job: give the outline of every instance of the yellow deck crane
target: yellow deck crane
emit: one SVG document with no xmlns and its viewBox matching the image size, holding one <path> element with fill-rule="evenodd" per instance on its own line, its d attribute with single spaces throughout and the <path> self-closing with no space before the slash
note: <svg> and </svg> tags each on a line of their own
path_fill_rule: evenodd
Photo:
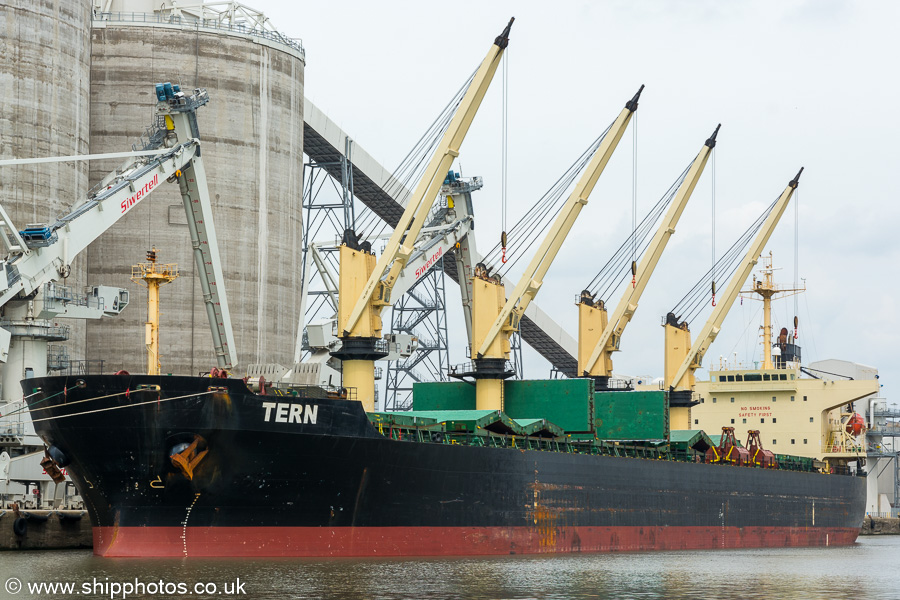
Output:
<svg viewBox="0 0 900 600">
<path fill-rule="evenodd" d="M 381 310 L 392 303 L 392 289 L 414 250 L 414 246 L 445 177 L 453 162 L 490 84 L 509 41 L 509 36 L 512 20 L 495 40 L 469 86 L 423 175 L 413 193 L 378 262 L 366 243 L 360 244 L 354 234 L 346 235 L 340 251 L 338 326 L 342 347 L 332 354 L 342 361 L 344 387 L 355 389 L 356 397 L 367 411 L 374 411 L 374 361 L 387 355 L 383 348 Z"/>
<path fill-rule="evenodd" d="M 726 316 L 740 292 L 741 288 L 751 273 L 787 206 L 797 186 L 803 167 L 789 183 L 773 206 L 730 281 L 725 292 L 717 304 L 692 345 L 690 341 L 690 332 L 687 322 L 681 322 L 671 313 L 666 317 L 665 330 L 665 349 L 664 382 L 670 392 L 670 416 L 672 429 L 689 429 L 689 408 L 695 403 L 692 398 L 695 382 L 695 371 L 701 366 L 704 355 L 717 336 Z"/>
<path fill-rule="evenodd" d="M 579 326 L 578 351 L 579 375 L 593 378 L 597 389 L 606 389 L 612 373 L 612 352 L 618 351 L 622 333 L 637 309 L 639 301 L 686 206 L 702 174 L 709 157 L 716 144 L 720 124 L 705 142 L 681 183 L 660 225 L 635 272 L 634 284 L 622 296 L 611 318 L 608 318 L 607 311 L 602 301 L 596 301 L 587 290 L 582 293 L 578 304 Z"/>
<path fill-rule="evenodd" d="M 613 153 L 638 106 L 638 102 L 643 86 L 639 90 L 620 113 L 599 145 L 576 186 L 559 213 L 541 245 L 510 296 L 506 299 L 505 289 L 499 277 L 490 275 L 484 265 L 476 265 L 473 283 L 472 335 L 471 346 L 473 368 L 467 373 L 457 372 L 455 376 L 472 376 L 476 381 L 476 410 L 503 410 L 503 381 L 513 373 L 507 366 L 510 350 L 509 336 L 517 330 L 522 316 L 542 285 L 545 276 L 581 210 L 587 204 L 589 196 Z"/>
</svg>

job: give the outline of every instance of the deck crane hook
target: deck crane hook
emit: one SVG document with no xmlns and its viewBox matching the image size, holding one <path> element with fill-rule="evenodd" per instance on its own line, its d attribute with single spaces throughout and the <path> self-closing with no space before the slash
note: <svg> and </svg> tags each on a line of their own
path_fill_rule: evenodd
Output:
<svg viewBox="0 0 900 600">
<path fill-rule="evenodd" d="M 503 231 L 501 234 L 501 241 L 502 253 L 501 260 L 504 265 L 507 261 L 506 255 L 507 239 L 507 232 Z"/>
</svg>

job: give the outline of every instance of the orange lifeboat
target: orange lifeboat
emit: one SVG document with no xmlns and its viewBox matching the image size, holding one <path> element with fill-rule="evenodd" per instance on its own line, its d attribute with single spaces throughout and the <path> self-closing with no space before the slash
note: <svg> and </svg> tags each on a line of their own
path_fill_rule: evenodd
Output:
<svg viewBox="0 0 900 600">
<path fill-rule="evenodd" d="M 847 433 L 855 437 L 860 435 L 866 428 L 865 421 L 859 413 L 854 413 L 848 420 L 845 428 Z"/>
</svg>

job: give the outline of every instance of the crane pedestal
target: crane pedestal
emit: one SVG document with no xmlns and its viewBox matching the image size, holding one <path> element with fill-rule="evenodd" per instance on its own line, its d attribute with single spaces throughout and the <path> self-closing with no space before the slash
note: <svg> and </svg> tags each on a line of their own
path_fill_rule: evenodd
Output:
<svg viewBox="0 0 900 600">
<path fill-rule="evenodd" d="M 356 400 L 362 403 L 364 410 L 368 412 L 374 411 L 375 405 L 374 361 L 383 358 L 388 355 L 386 342 L 382 338 L 368 337 L 342 337 L 342 348 L 329 354 L 342 361 L 343 381 L 343 386 L 355 390 Z"/>
<path fill-rule="evenodd" d="M 375 395 L 374 361 L 387 356 L 387 343 L 381 338 L 382 326 L 379 308 L 371 302 L 366 305 L 363 315 L 349 331 L 347 325 L 355 303 L 376 266 L 376 258 L 367 248 L 358 243 L 354 233 L 347 231 L 345 235 L 345 243 L 341 245 L 339 253 L 340 257 L 338 324 L 341 331 L 342 348 L 329 354 L 342 360 L 343 386 L 355 390 L 356 398 L 367 412 L 374 411 Z"/>
</svg>

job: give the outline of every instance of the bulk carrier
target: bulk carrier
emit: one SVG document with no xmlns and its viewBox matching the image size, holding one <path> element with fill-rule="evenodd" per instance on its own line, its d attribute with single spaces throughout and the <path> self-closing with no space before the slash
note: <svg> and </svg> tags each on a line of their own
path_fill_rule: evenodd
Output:
<svg viewBox="0 0 900 600">
<path fill-rule="evenodd" d="M 793 470 L 704 463 L 702 435 L 682 443 L 608 443 L 567 435 L 544 419 L 515 420 L 498 411 L 468 411 L 366 414 L 360 403 L 323 388 L 295 388 L 277 396 L 254 394 L 241 379 L 113 375 L 28 380 L 22 385 L 42 409 L 32 409 L 36 429 L 50 447 L 49 452 L 76 482 L 92 519 L 95 553 L 104 556 L 389 556 L 470 555 L 841 545 L 855 542 L 864 515 L 865 479 L 848 473 L 822 474 L 802 462 Z M 588 386 L 590 379 L 555 382 Z M 624 405 L 630 392 L 616 392 Z"/>
<path fill-rule="evenodd" d="M 579 378 L 541 381 L 510 381 L 509 341 L 639 104 L 640 90 L 585 156 L 582 175 L 515 289 L 510 294 L 487 265 L 466 260 L 467 242 L 441 234 L 456 254 L 470 311 L 467 316 L 472 362 L 450 369 L 450 376 L 475 380 L 416 385 L 411 412 L 387 413 L 374 411 L 374 361 L 385 356 L 380 313 L 402 289 L 403 274 L 434 254 L 420 246 L 420 233 L 507 44 L 511 21 L 470 81 L 426 171 L 377 261 L 369 243 L 348 231 L 340 248 L 340 302 L 335 329 L 342 344 L 330 353 L 341 362 L 344 388 L 230 377 L 218 367 L 205 377 L 160 376 L 158 324 L 148 323 L 148 375 L 127 374 L 29 378 L 21 382 L 35 429 L 45 443 L 47 471 L 65 468 L 79 488 L 92 520 L 95 553 L 104 556 L 379 556 L 479 555 L 788 546 L 843 545 L 855 542 L 863 518 L 866 488 L 861 467 L 851 472 L 846 461 L 823 470 L 812 460 L 740 448 L 729 431 L 716 445 L 702 430 L 670 432 L 670 414 L 692 403 L 689 384 L 705 349 L 687 352 L 684 329 L 672 347 L 685 364 L 666 391 L 609 390 L 610 351 L 617 349 L 621 328 L 608 336 L 605 308 L 583 295 L 584 348 L 579 347 Z M 188 98 L 162 85 L 157 88 L 160 145 L 191 145 L 175 172 L 166 162 L 133 170 L 146 178 L 156 169 L 181 186 L 219 367 L 236 365 L 233 339 L 212 220 L 197 212 L 208 206 L 194 112 L 205 91 Z M 797 185 L 798 174 L 781 194 L 748 256 L 754 261 Z M 678 191 L 678 203 L 685 203 L 715 143 L 715 133 L 705 143 Z M 674 228 L 674 220 L 662 227 L 649 255 L 655 261 Z M 608 322 L 625 324 L 637 307 L 633 294 Z M 633 265 L 634 290 L 642 290 L 654 265 Z M 124 174 L 92 203 L 96 204 L 130 188 Z M 459 216 L 470 203 L 458 195 L 453 214 Z"/>
</svg>

